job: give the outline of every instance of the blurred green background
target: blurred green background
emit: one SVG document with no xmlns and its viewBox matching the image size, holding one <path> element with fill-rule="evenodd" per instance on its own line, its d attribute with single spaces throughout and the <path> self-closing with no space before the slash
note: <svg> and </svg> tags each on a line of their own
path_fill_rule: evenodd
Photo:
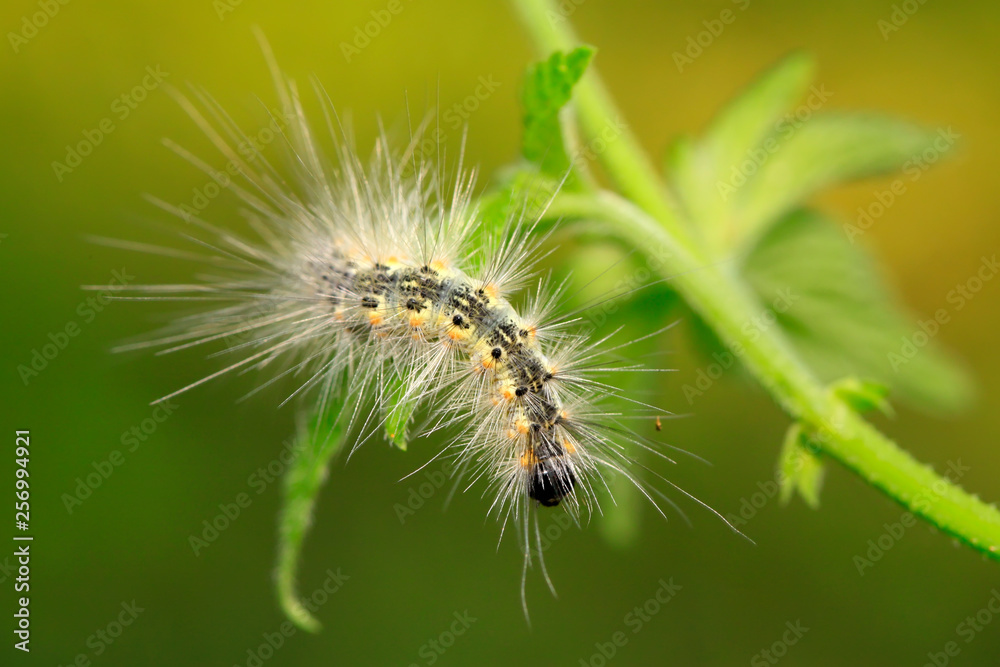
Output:
<svg viewBox="0 0 1000 667">
<path fill-rule="evenodd" d="M 188 202 L 206 178 L 160 145 L 163 136 L 208 156 L 207 141 L 160 85 L 129 108 L 119 99 L 158 66 L 173 86 L 201 85 L 246 127 L 260 127 L 259 98 L 273 103 L 272 86 L 250 26 L 262 26 L 285 70 L 303 84 L 316 74 L 339 109 L 351 111 L 362 143 L 372 138 L 378 113 L 391 125 L 404 117 L 404 93 L 419 114 L 438 96 L 444 114 L 490 77 L 501 85 L 469 116 L 468 159 L 487 175 L 516 156 L 519 137 L 518 78 L 534 55 L 511 10 L 503 3 L 412 0 L 360 51 L 346 58 L 342 46 L 388 2 L 67 2 L 34 33 L 23 22 L 41 9 L 36 1 L 10 0 L 0 11 L 6 43 L 0 63 L 0 256 L 5 294 L 0 396 L 6 438 L 0 480 L 12 480 L 14 429 L 31 429 L 33 498 L 32 655 L 11 648 L 12 575 L 1 568 L 3 664 L 71 664 L 82 653 L 96 665 L 585 665 L 604 665 L 598 649 L 622 630 L 628 640 L 608 662 L 617 665 L 762 665 L 844 665 L 923 665 L 953 641 L 960 650 L 947 664 L 991 665 L 1000 663 L 1000 618 L 969 635 L 958 625 L 984 608 L 1000 581 L 999 567 L 921 524 L 911 528 L 861 577 L 854 562 L 903 510 L 834 464 L 818 511 L 769 499 L 744 528 L 756 546 L 738 538 L 707 513 L 685 502 L 694 526 L 644 510 L 635 546 L 619 549 L 604 540 L 597 524 L 562 532 L 546 555 L 560 598 L 551 598 L 537 572 L 528 580 L 533 627 L 525 627 L 518 596 L 521 557 L 512 538 L 497 547 L 498 525 L 482 520 L 489 503 L 474 491 L 457 497 L 445 513 L 443 490 L 402 523 L 395 510 L 424 479 L 398 480 L 433 456 L 441 442 L 417 441 L 406 454 L 375 443 L 333 466 L 306 549 L 300 588 L 309 595 L 337 568 L 350 578 L 317 612 L 325 630 L 315 637 L 298 632 L 259 664 L 250 656 L 283 622 L 271 586 L 280 485 L 251 482 L 250 475 L 274 462 L 294 425 L 293 409 L 276 409 L 280 391 L 236 403 L 258 378 L 248 376 L 210 384 L 177 399 L 178 409 L 132 452 L 120 439 L 154 414 L 148 403 L 215 368 L 200 355 L 109 354 L 113 344 L 150 330 L 173 310 L 161 304 L 113 303 L 89 321 L 80 285 L 105 283 L 122 267 L 140 283 L 183 281 L 190 275 L 185 263 L 93 245 L 86 235 L 169 243 L 171 220 L 141 198 L 146 192 L 176 204 Z M 695 132 L 754 75 L 791 50 L 804 47 L 819 59 L 819 81 L 834 92 L 829 108 L 879 109 L 932 126 L 953 125 L 963 137 L 954 155 L 914 183 L 865 235 L 909 305 L 925 317 L 943 304 L 946 293 L 1000 246 L 996 176 L 1000 5 L 984 2 L 926 3 L 885 40 L 877 24 L 894 13 L 893 2 L 750 2 L 693 64 L 678 72 L 672 56 L 733 2 L 567 2 L 581 36 L 601 49 L 596 62 L 636 133 L 656 156 L 678 132 Z M 763 392 L 733 371 L 690 407 L 680 391 L 702 365 L 680 326 L 671 341 L 670 375 L 656 401 L 691 417 L 665 423 L 664 438 L 709 460 L 711 467 L 688 461 L 670 470 L 671 479 L 729 515 L 771 478 L 787 419 Z M 974 408 L 953 418 L 932 417 L 904 409 L 878 424 L 918 457 L 942 470 L 952 460 L 968 466 L 961 483 L 988 499 L 1000 499 L 999 285 L 989 285 L 938 336 L 973 369 L 980 395 Z M 16 370 L 72 320 L 82 331 L 26 386 Z M 253 501 L 210 545 L 195 556 L 188 540 L 242 492 Z M 850 221 L 888 179 L 838 189 L 820 202 Z M 56 174 L 51 165 L 107 118 L 114 128 L 70 173 Z M 118 449 L 124 460 L 83 503 L 67 511 L 63 498 Z M 637 631 L 627 616 L 672 578 L 682 589 Z M 133 600 L 144 611 L 110 645 L 96 636 Z M 441 654 L 430 645 L 465 611 L 476 621 Z M 211 202 L 205 216 L 221 224 L 239 224 L 231 198 Z M 808 630 L 795 644 L 765 655 L 797 621 Z M 643 321 L 628 321 L 637 336 L 649 331 Z M 442 115 L 452 148 L 460 137 Z"/>
</svg>

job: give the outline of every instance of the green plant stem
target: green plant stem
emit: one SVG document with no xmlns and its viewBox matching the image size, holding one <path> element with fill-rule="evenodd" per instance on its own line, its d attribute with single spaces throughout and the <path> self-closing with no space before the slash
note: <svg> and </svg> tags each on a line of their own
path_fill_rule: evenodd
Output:
<svg viewBox="0 0 1000 667">
<path fill-rule="evenodd" d="M 590 137 L 597 137 L 608 128 L 614 130 L 617 136 L 602 147 L 600 159 L 616 188 L 660 222 L 676 239 L 687 239 L 687 230 L 682 227 L 676 212 L 677 207 L 661 184 L 655 168 L 631 132 L 624 126 L 623 117 L 615 106 L 608 91 L 591 66 L 574 89 L 573 104 L 583 132 Z M 547 0 L 539 2 L 535 0 L 512 0 L 536 44 L 540 54 L 547 55 L 555 50 L 568 51 L 581 44 L 555 5 Z"/>
<path fill-rule="evenodd" d="M 338 400 L 313 417 L 311 425 L 300 425 L 294 458 L 284 480 L 284 503 L 279 521 L 279 546 L 275 577 L 278 600 L 286 616 L 300 628 L 310 632 L 319 632 L 320 624 L 302 602 L 297 592 L 296 575 L 303 544 L 310 525 L 319 490 L 325 480 L 330 461 L 342 449 L 345 437 L 343 421 L 337 418 L 343 406 Z"/>
<path fill-rule="evenodd" d="M 627 129 L 617 140 L 608 143 L 599 160 L 625 199 L 611 193 L 559 194 L 546 215 L 604 221 L 611 231 L 634 247 L 665 257 L 664 275 L 782 406 L 794 418 L 800 422 L 821 451 L 835 459 L 917 515 L 978 550 L 1000 560 L 1000 512 L 920 463 L 865 421 L 842 400 L 827 390 L 801 361 L 776 328 L 755 329 L 752 337 L 743 328 L 764 310 L 729 264 L 710 264 L 699 246 L 691 239 L 655 170 Z M 555 49 L 569 50 L 578 42 L 564 22 L 550 20 L 561 16 L 552 0 L 512 0 L 543 55 Z M 620 121 L 619 114 L 592 68 L 580 83 L 573 104 L 586 134 L 598 137 L 601 129 Z"/>
</svg>

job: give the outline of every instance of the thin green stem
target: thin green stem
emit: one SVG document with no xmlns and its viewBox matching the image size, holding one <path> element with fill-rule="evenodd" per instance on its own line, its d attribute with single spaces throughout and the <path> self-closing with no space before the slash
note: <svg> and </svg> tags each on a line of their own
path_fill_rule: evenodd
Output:
<svg viewBox="0 0 1000 667">
<path fill-rule="evenodd" d="M 600 152 L 601 161 L 618 190 L 656 219 L 677 239 L 687 239 L 687 231 L 680 225 L 676 205 L 660 182 L 655 168 L 633 134 L 624 123 L 623 117 L 603 83 L 591 67 L 574 89 L 574 106 L 584 133 L 592 138 L 601 137 L 602 133 L 610 133 L 615 137 L 613 141 L 606 141 Z M 529 0 L 511 0 L 541 53 L 546 55 L 556 50 L 567 51 L 581 44 L 553 2 Z"/>
<path fill-rule="evenodd" d="M 792 417 L 800 421 L 823 452 L 837 460 L 914 513 L 975 548 L 1000 560 L 1000 513 L 919 462 L 870 425 L 840 399 L 828 392 L 799 360 L 781 336 L 773 328 L 745 327 L 761 315 L 761 307 L 723 265 L 705 264 L 685 250 L 650 216 L 619 196 L 607 192 L 595 194 L 561 194 L 553 201 L 548 216 L 597 220 L 607 223 L 609 232 L 656 257 L 664 258 L 671 284 L 690 302 Z"/>
<path fill-rule="evenodd" d="M 345 437 L 343 420 L 338 419 L 343 404 L 336 400 L 332 405 L 322 408 L 309 425 L 301 424 L 294 449 L 294 458 L 284 480 L 284 503 L 279 522 L 279 545 L 276 572 L 276 588 L 280 605 L 287 617 L 299 627 L 310 632 L 319 632 L 320 623 L 302 602 L 297 591 L 297 572 L 303 544 L 309 529 L 320 488 L 325 480 L 330 462 L 343 446 Z"/>
<path fill-rule="evenodd" d="M 917 515 L 974 548 L 1000 560 L 1000 513 L 916 460 L 865 421 L 841 399 L 826 389 L 802 362 L 777 329 L 745 328 L 763 309 L 729 264 L 710 264 L 701 248 L 692 240 L 657 173 L 627 129 L 618 140 L 608 143 L 599 160 L 624 198 L 608 193 L 558 195 L 547 215 L 598 220 L 630 244 L 664 260 L 664 273 L 675 287 L 791 416 L 800 422 L 823 453 L 835 459 Z M 553 49 L 568 50 L 578 45 L 575 38 L 551 0 L 512 0 L 544 56 Z M 592 138 L 600 136 L 602 129 L 621 122 L 619 114 L 593 69 L 580 84 L 573 104 L 585 133 Z"/>
</svg>

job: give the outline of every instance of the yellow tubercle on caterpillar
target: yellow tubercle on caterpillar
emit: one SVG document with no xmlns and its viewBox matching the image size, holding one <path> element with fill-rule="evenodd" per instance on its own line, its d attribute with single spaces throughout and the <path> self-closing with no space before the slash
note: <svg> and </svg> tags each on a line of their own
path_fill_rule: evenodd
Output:
<svg viewBox="0 0 1000 667">
<path fill-rule="evenodd" d="M 483 368 L 501 375 L 506 366 L 507 356 L 502 347 L 491 344 L 486 338 L 480 338 L 474 347 L 470 356 L 475 364 L 479 365 Z"/>
<path fill-rule="evenodd" d="M 489 346 L 477 345 L 477 351 L 473 353 L 472 359 L 475 364 L 486 371 L 490 371 L 501 378 L 505 369 L 505 364 L 503 359 L 499 356 L 492 353 L 493 348 Z M 485 352 L 479 351 L 483 347 Z"/>
<path fill-rule="evenodd" d="M 520 457 L 519 461 L 522 468 L 526 470 L 531 470 L 539 463 L 538 459 L 533 450 L 527 449 Z"/>
<path fill-rule="evenodd" d="M 410 259 L 404 255 L 389 255 L 383 263 L 393 269 L 408 266 L 410 265 Z"/>
<path fill-rule="evenodd" d="M 429 319 L 429 315 L 425 314 L 415 313 L 411 313 L 408 319 L 408 323 L 410 327 L 415 329 L 424 327 L 427 323 Z"/>
</svg>

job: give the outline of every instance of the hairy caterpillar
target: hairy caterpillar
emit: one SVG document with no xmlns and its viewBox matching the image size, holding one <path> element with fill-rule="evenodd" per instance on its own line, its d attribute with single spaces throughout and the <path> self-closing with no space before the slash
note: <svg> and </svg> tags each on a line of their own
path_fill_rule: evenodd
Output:
<svg viewBox="0 0 1000 667">
<path fill-rule="evenodd" d="M 133 287 L 143 298 L 219 302 L 223 305 L 180 318 L 162 338 L 127 347 L 157 347 L 168 353 L 222 340 L 235 361 L 160 399 L 165 400 L 225 374 L 253 370 L 274 371 L 262 387 L 286 377 L 298 378 L 298 386 L 288 398 L 312 396 L 323 409 L 337 396 L 347 406 L 341 415 L 358 433 L 355 449 L 376 431 L 391 403 L 410 402 L 431 405 L 431 431 L 458 426 L 448 450 L 458 460 L 458 479 L 485 480 L 494 495 L 490 512 L 518 524 L 528 570 L 532 556 L 532 524 L 541 555 L 536 508 L 562 505 L 575 518 L 596 508 L 608 472 L 626 476 L 656 505 L 650 493 L 662 494 L 640 481 L 629 447 L 636 446 L 659 452 L 600 405 L 618 392 L 600 376 L 615 369 L 601 362 L 603 343 L 566 331 L 574 319 L 552 320 L 561 289 L 547 290 L 541 280 L 524 310 L 516 310 L 507 298 L 526 283 L 544 238 L 522 211 L 498 231 L 482 230 L 473 196 L 475 173 L 463 171 L 461 157 L 453 177 L 415 150 L 421 130 L 401 152 L 393 152 L 383 130 L 369 161 L 360 158 L 328 99 L 317 86 L 328 133 L 334 140 L 336 161 L 327 160 L 306 118 L 296 86 L 279 73 L 267 49 L 280 99 L 276 128 L 295 176 L 287 181 L 252 140 L 207 96 L 194 94 L 200 105 L 178 98 L 232 168 L 230 179 L 178 146 L 173 149 L 240 198 L 256 239 L 245 238 L 204 221 L 198 212 L 163 202 L 156 203 L 203 233 L 193 241 L 210 254 L 202 257 L 215 271 L 194 284 Z"/>
</svg>

